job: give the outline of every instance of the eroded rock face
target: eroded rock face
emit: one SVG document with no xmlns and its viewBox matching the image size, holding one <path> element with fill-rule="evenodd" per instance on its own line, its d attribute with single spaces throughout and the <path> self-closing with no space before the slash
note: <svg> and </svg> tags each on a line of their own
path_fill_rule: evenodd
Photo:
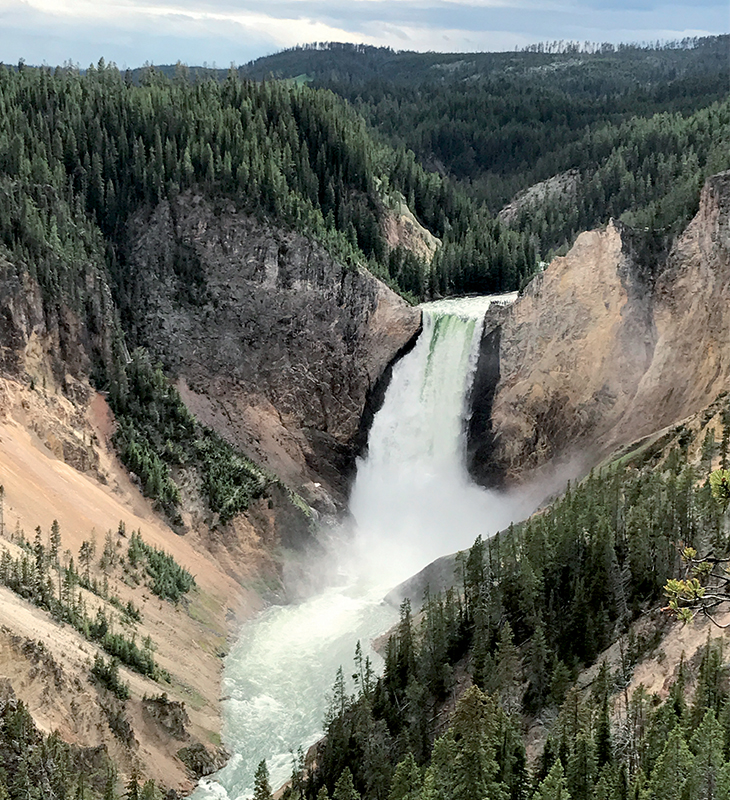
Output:
<svg viewBox="0 0 730 800">
<path fill-rule="evenodd" d="M 85 418 L 85 411 L 93 395 L 89 376 L 95 356 L 100 360 L 111 352 L 115 331 L 110 293 L 101 273 L 90 263 L 84 280 L 86 287 L 78 292 L 83 299 L 84 317 L 80 317 L 64 300 L 50 301 L 45 298 L 37 280 L 26 271 L 0 256 L 0 420 L 13 417 L 32 430 L 56 457 L 81 471 L 97 471 L 99 457 L 92 445 L 93 432 Z M 27 397 L 23 393 L 23 386 L 34 389 Z"/>
<path fill-rule="evenodd" d="M 144 344 L 177 378 L 182 397 L 197 416 L 295 488 L 325 484 L 338 500 L 343 500 L 354 455 L 354 443 L 368 394 L 394 356 L 420 329 L 420 315 L 369 273 L 339 265 L 320 247 L 299 234 L 282 231 L 229 207 L 216 211 L 203 197 L 185 194 L 173 204 L 163 203 L 146 216 L 133 221 L 129 254 L 131 326 L 137 344 Z"/>
<path fill-rule="evenodd" d="M 75 396 L 82 382 L 86 384 L 94 359 L 109 361 L 115 333 L 111 296 L 101 271 L 92 264 L 87 265 L 87 273 L 81 280 L 85 284 L 76 290 L 83 303 L 83 317 L 62 300 L 49 301 L 44 297 L 37 280 L 29 275 L 27 270 L 0 257 L 0 372 L 15 378 L 21 377 L 48 391 L 63 390 L 70 398 L 86 402 L 90 393 L 87 387 L 79 398 Z"/>
<path fill-rule="evenodd" d="M 629 415 L 616 430 L 616 438 L 625 440 L 630 430 L 629 425 L 634 425 L 638 436 L 683 418 L 700 409 L 728 387 L 730 372 L 730 171 L 709 179 L 703 189 L 699 211 L 673 249 L 667 267 L 656 283 L 653 318 L 656 331 L 656 344 L 652 361 L 641 380 Z"/>
<path fill-rule="evenodd" d="M 730 172 L 710 178 L 703 191 L 699 212 L 675 246 L 661 275 L 653 277 L 632 255 L 629 233 L 613 221 L 603 230 L 581 234 L 567 256 L 555 260 L 501 317 L 487 321 L 475 384 L 473 416 L 469 439 L 470 469 L 476 478 L 487 485 L 516 482 L 554 459 L 581 458 L 586 468 L 610 450 L 698 411 L 729 385 L 730 369 L 730 248 L 727 211 L 730 207 Z"/>
</svg>

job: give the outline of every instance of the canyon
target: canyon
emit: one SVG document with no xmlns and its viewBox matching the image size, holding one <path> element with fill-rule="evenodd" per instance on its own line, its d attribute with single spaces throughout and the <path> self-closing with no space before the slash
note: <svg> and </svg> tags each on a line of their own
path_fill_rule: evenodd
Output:
<svg viewBox="0 0 730 800">
<path fill-rule="evenodd" d="M 139 212 L 129 223 L 124 301 L 119 312 L 102 269 L 89 269 L 83 315 L 70 304 L 48 304 L 38 283 L 6 260 L 0 261 L 0 331 L 3 341 L 0 392 L 0 481 L 4 488 L 4 547 L 21 553 L 14 531 L 60 523 L 64 548 L 75 554 L 93 531 L 126 545 L 116 528 L 119 522 L 170 554 L 195 575 L 197 586 L 189 601 L 173 605 L 128 582 L 121 567 L 109 576 L 112 589 L 124 603 L 131 599 L 143 610 L 136 636 L 153 638 L 159 662 L 172 676 L 164 686 L 121 668 L 133 694 L 123 712 L 133 733 L 123 742 L 109 721 L 119 712 L 86 677 L 96 647 L 1 587 L 0 667 L 43 731 L 59 729 L 66 740 L 87 748 L 103 744 L 126 771 L 139 759 L 147 776 L 181 793 L 226 760 L 221 741 L 221 663 L 240 624 L 271 602 L 286 601 L 283 565 L 317 546 L 313 524 L 340 518 L 346 506 L 357 456 L 363 453 L 370 424 L 381 404 L 395 363 L 414 346 L 422 327 L 421 314 L 364 269 L 342 265 L 312 240 L 193 191 Z M 487 311 L 471 397 L 467 452 L 470 473 L 482 485 L 505 489 L 558 477 L 581 477 L 610 454 L 698 415 L 729 387 L 730 373 L 730 238 L 730 172 L 711 177 L 703 189 L 698 212 L 660 269 L 636 259 L 631 231 L 618 221 L 580 235 L 572 249 L 534 278 L 512 305 Z M 144 346 L 174 382 L 191 413 L 272 473 L 304 501 L 306 515 L 285 490 L 276 487 L 224 526 L 206 511 L 194 489 L 184 494 L 182 525 L 175 526 L 141 493 L 138 479 L 119 463 L 111 442 L 116 424 L 105 397 L 92 387 L 91 362 L 112 349 L 115 324 L 129 310 L 127 334 L 130 347 Z M 188 721 L 171 727 L 149 699 L 162 694 Z"/>
</svg>

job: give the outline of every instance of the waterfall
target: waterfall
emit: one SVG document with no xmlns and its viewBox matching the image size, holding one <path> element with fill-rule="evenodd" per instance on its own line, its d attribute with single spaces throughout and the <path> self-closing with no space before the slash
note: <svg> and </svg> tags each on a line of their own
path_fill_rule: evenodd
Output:
<svg viewBox="0 0 730 800">
<path fill-rule="evenodd" d="M 356 533 L 330 554 L 343 585 L 330 586 L 300 604 L 272 608 L 244 627 L 241 637 L 227 657 L 225 673 L 225 744 L 234 754 L 227 766 L 211 779 L 203 780 L 194 798 L 250 798 L 257 763 L 266 757 L 273 787 L 280 785 L 291 775 L 292 752 L 307 747 L 321 737 L 326 698 L 340 664 L 348 675 L 356 642 L 360 640 L 367 655 L 370 641 L 397 621 L 397 611 L 381 600 L 389 589 L 440 556 L 470 546 L 478 534 L 489 535 L 510 522 L 514 506 L 472 484 L 466 472 L 464 434 L 471 383 L 475 368 L 484 315 L 491 302 L 510 302 L 515 295 L 442 301 L 423 305 L 423 331 L 414 349 L 396 365 L 383 405 L 372 423 L 366 456 L 360 460 L 350 502 Z M 369 651 L 377 668 L 380 657 Z"/>
<path fill-rule="evenodd" d="M 354 551 L 361 562 L 360 571 L 369 570 L 396 584 L 440 556 L 470 546 L 478 534 L 490 533 L 493 526 L 487 523 L 495 514 L 494 496 L 474 485 L 466 472 L 464 433 L 470 393 L 486 309 L 496 300 L 503 303 L 514 299 L 514 295 L 441 301 L 423 305 L 423 331 L 413 351 L 396 366 L 381 411 L 376 415 L 370 432 L 367 456 L 359 462 L 349 508 L 358 525 Z"/>
</svg>

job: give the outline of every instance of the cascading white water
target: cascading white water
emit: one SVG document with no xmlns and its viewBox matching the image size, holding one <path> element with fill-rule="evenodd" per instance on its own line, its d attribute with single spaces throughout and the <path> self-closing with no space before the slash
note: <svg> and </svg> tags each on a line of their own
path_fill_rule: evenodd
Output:
<svg viewBox="0 0 730 800">
<path fill-rule="evenodd" d="M 272 608 L 246 626 L 225 664 L 225 743 L 234 754 L 227 767 L 199 786 L 194 798 L 249 798 L 258 761 L 267 759 L 273 785 L 278 786 L 291 774 L 292 754 L 301 746 L 305 749 L 321 736 L 327 695 L 340 664 L 347 674 L 358 639 L 366 650 L 371 639 L 389 628 L 397 618 L 397 611 L 382 601 L 385 592 L 439 556 L 470 546 L 478 534 L 490 535 L 510 521 L 515 506 L 471 484 L 464 463 L 464 423 L 484 314 L 492 301 L 510 302 L 514 295 L 442 301 L 423 306 L 423 331 L 414 349 L 396 365 L 382 408 L 374 418 L 366 458 L 360 460 L 349 506 L 356 523 L 354 537 L 334 548 L 330 559 L 343 582 L 299 604 Z M 377 665 L 379 656 L 369 653 Z"/>
<path fill-rule="evenodd" d="M 227 765 L 211 779 L 205 779 L 193 796 L 197 800 L 204 798 L 243 798 L 252 796 L 254 772 L 261 759 L 266 759 L 273 787 L 279 787 L 292 773 L 292 758 L 301 746 L 305 751 L 321 737 L 327 700 L 338 666 L 343 665 L 347 676 L 357 640 L 361 640 L 367 654 L 370 640 L 392 626 L 398 615 L 392 607 L 382 601 L 383 592 L 374 590 L 364 593 L 350 586 L 328 587 L 320 594 L 296 605 L 272 607 L 245 627 L 239 640 L 227 656 L 224 683 L 226 693 L 224 742 L 233 756 Z M 379 662 L 379 657 L 370 650 L 369 656 Z"/>
<path fill-rule="evenodd" d="M 423 331 L 413 351 L 396 366 L 382 408 L 374 419 L 369 438 L 367 458 L 359 463 L 349 507 L 358 524 L 354 550 L 362 571 L 378 573 L 394 585 L 440 556 L 470 546 L 478 534 L 491 533 L 499 504 L 494 496 L 473 484 L 466 471 L 464 430 L 469 392 L 475 368 L 484 315 L 495 297 L 476 297 L 425 304 L 423 308 Z M 498 302 L 512 301 L 515 295 L 500 295 Z"/>
</svg>

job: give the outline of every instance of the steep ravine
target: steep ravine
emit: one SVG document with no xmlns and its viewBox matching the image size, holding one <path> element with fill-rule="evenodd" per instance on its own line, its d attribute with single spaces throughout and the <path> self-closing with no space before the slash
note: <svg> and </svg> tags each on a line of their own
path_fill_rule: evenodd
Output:
<svg viewBox="0 0 730 800">
<path fill-rule="evenodd" d="M 730 371 L 730 251 L 728 216 L 730 205 L 730 172 L 711 177 L 703 188 L 699 212 L 675 244 L 661 272 L 656 275 L 635 257 L 630 231 L 612 220 L 603 230 L 582 233 L 567 256 L 558 258 L 531 283 L 511 308 L 498 311 L 486 322 L 472 401 L 473 413 L 469 431 L 470 473 L 484 485 L 513 484 L 559 464 L 578 475 L 610 451 L 694 413 L 727 388 Z"/>
</svg>

